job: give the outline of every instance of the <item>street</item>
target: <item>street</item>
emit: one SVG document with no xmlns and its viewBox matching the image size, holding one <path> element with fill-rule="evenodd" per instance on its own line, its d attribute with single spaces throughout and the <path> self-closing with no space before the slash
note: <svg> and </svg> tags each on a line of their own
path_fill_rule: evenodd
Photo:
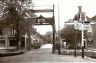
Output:
<svg viewBox="0 0 96 63">
<path fill-rule="evenodd" d="M 60 63 L 62 63 L 67 62 L 65 63 L 69 62 L 67 63 L 81 62 L 90 62 L 90 63 L 94 62 L 95 63 L 96 61 L 95 59 L 92 59 L 87 57 L 86 56 L 83 60 L 81 56 L 73 57 L 75 56 L 69 55 L 59 55 L 55 53 L 56 54 L 52 54 L 51 52 L 51 48 L 46 48 L 46 45 L 44 45 L 39 49 L 36 49 L 28 52 L 24 54 L 13 56 L 5 57 L 1 57 L 0 59 L 0 63 L 43 63 L 41 62 L 48 63 L 57 63 L 55 62 Z M 45 48 L 43 47 L 45 46 Z"/>
</svg>

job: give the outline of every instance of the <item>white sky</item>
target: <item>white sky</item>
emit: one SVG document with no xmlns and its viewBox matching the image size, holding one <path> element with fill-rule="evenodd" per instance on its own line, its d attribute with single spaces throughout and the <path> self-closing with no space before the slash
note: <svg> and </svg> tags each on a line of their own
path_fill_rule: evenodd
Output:
<svg viewBox="0 0 96 63">
<path fill-rule="evenodd" d="M 41 8 L 40 6 L 45 5 L 52 5 L 54 3 L 55 5 L 55 14 L 56 26 L 56 30 L 58 30 L 58 3 L 59 5 L 59 24 L 60 22 L 59 26 L 60 24 L 60 29 L 64 27 L 64 21 L 66 21 L 73 18 L 74 16 L 78 11 L 78 6 L 82 6 L 82 10 L 87 13 L 85 14 L 90 17 L 94 17 L 92 16 L 96 15 L 96 0 L 50 0 L 51 1 L 47 0 L 34 0 L 36 5 L 40 5 L 38 8 Z M 52 31 L 52 27 L 50 26 L 36 26 L 34 27 L 38 29 L 36 30 L 42 34 L 44 34 L 48 31 Z M 45 16 L 49 16 L 52 14 L 41 14 Z M 42 9 L 43 8 L 45 7 L 42 7 Z M 39 13 L 38 15 L 40 15 Z M 54 2 L 55 1 L 55 4 Z"/>
</svg>

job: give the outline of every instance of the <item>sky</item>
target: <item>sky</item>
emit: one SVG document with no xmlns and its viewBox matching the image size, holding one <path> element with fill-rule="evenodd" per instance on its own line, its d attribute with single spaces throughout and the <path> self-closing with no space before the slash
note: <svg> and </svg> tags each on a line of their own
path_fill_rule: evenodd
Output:
<svg viewBox="0 0 96 63">
<path fill-rule="evenodd" d="M 96 0 L 49 0 L 51 1 L 47 0 L 32 0 L 35 1 L 35 5 L 38 6 L 35 8 L 47 8 L 47 9 L 52 7 L 48 6 L 50 7 L 45 6 L 45 7 L 42 5 L 50 5 L 55 4 L 55 18 L 56 26 L 56 30 L 59 30 L 63 28 L 64 26 L 64 22 L 70 19 L 73 19 L 74 15 L 78 12 L 78 6 L 82 6 L 83 13 L 84 12 L 86 12 L 86 15 L 91 18 L 92 17 L 95 15 L 96 15 Z M 47 26 L 42 25 L 44 26 L 35 26 L 36 29 L 37 27 L 37 31 L 41 34 L 46 34 L 46 32 L 51 31 L 52 31 L 52 27 L 50 26 L 45 25 Z M 36 15 L 40 16 L 38 15 L 42 15 L 46 17 L 47 16 L 52 16 L 52 14 L 50 13 L 45 14 L 43 13 L 44 14 L 39 13 Z M 58 23 L 59 21 L 59 25 Z"/>
</svg>

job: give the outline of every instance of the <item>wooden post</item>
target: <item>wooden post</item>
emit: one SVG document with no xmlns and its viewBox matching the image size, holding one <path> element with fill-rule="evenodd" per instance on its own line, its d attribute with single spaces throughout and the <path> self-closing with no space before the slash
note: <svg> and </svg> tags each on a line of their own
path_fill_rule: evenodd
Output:
<svg viewBox="0 0 96 63">
<path fill-rule="evenodd" d="M 55 23 L 54 12 L 54 4 L 53 6 L 53 21 L 52 25 L 53 31 L 53 42 L 52 53 L 55 53 Z"/>
<path fill-rule="evenodd" d="M 6 48 L 8 48 L 8 38 L 6 34 L 5 39 Z"/>
<path fill-rule="evenodd" d="M 27 35 L 25 33 L 25 48 L 27 48 Z"/>
</svg>

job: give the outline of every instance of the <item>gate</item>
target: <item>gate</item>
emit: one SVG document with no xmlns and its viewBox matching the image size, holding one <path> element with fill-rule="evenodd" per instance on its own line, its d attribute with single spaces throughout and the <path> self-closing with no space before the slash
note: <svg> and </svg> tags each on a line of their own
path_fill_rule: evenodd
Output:
<svg viewBox="0 0 96 63">
<path fill-rule="evenodd" d="M 33 23 L 34 21 L 33 25 L 51 25 L 53 30 L 53 42 L 52 53 L 55 53 L 55 31 L 56 33 L 55 28 L 55 24 L 54 11 L 54 6 L 53 4 L 53 9 L 42 9 L 34 10 L 30 10 L 34 13 L 43 13 L 41 12 L 45 13 L 49 12 L 53 13 L 53 16 L 49 18 L 43 17 L 41 14 L 40 16 L 36 18 L 32 18 Z"/>
</svg>

